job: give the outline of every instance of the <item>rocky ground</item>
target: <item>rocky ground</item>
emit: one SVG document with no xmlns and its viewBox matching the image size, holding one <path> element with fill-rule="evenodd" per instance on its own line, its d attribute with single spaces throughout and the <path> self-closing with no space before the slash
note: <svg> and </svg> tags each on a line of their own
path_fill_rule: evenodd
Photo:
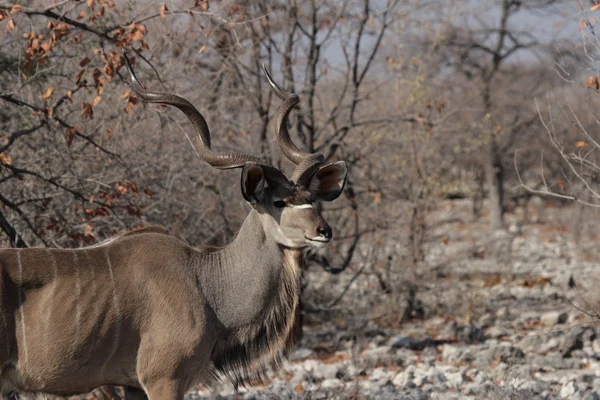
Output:
<svg viewBox="0 0 600 400">
<path fill-rule="evenodd" d="M 594 214 L 584 214 L 579 224 L 574 210 L 551 209 L 539 200 L 524 222 L 523 209 L 508 216 L 509 232 L 495 235 L 486 234 L 485 221 L 469 222 L 468 203 L 448 202 L 430 215 L 425 263 L 416 270 L 407 271 L 397 246 L 383 246 L 388 266 L 369 260 L 369 255 L 381 259 L 382 254 L 363 249 L 363 261 L 336 277 L 317 270 L 308 274 L 309 286 L 314 289 L 313 306 L 329 303 L 337 294 L 319 298 L 317 294 L 325 288 L 337 293 L 349 287 L 342 300 L 328 309 L 310 313 L 302 342 L 282 371 L 272 375 L 272 380 L 263 386 L 254 386 L 235 393 L 226 384 L 216 393 L 211 394 L 201 388 L 188 394 L 188 399 L 220 398 L 227 399 L 500 399 L 600 399 L 600 340 L 594 309 L 600 310 L 595 290 L 600 281 L 597 259 Z M 412 305 L 408 322 L 398 323 L 408 303 Z M 403 279 L 413 282 L 410 291 L 401 289 Z M 382 276 L 388 280 L 386 288 L 381 282 Z"/>
</svg>

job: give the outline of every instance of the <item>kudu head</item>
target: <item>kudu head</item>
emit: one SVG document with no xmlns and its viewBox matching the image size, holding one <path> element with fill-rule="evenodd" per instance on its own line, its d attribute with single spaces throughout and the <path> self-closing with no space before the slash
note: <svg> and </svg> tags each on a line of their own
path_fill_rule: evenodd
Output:
<svg viewBox="0 0 600 400">
<path fill-rule="evenodd" d="M 179 96 L 171 94 L 147 92 L 137 79 L 128 59 L 125 54 L 126 65 L 130 75 L 133 89 L 141 99 L 147 102 L 172 105 L 184 112 L 192 124 L 197 134 L 194 138 L 195 149 L 203 160 L 215 168 L 222 169 L 242 168 L 241 179 L 241 191 L 246 201 L 259 213 L 264 232 L 284 247 L 297 249 L 326 246 L 332 238 L 332 230 L 313 205 L 318 202 L 335 200 L 341 194 L 345 184 L 347 169 L 344 161 L 326 163 L 321 153 L 306 153 L 299 150 L 291 140 L 287 127 L 289 114 L 299 101 L 298 95 L 285 93 L 274 81 L 267 70 L 263 65 L 265 74 L 273 91 L 283 102 L 277 112 L 276 125 L 277 138 L 283 154 L 297 166 L 290 180 L 278 169 L 266 162 L 262 157 L 240 152 L 219 152 L 211 150 L 210 133 L 206 122 L 201 114 L 190 102 Z"/>
</svg>

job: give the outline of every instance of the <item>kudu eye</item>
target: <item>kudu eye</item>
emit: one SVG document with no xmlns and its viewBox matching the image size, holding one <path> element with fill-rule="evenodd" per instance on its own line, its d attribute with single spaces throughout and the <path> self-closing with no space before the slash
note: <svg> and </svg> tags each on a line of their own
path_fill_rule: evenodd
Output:
<svg viewBox="0 0 600 400">
<path fill-rule="evenodd" d="M 273 205 L 278 208 L 280 209 L 285 207 L 286 205 L 286 204 L 283 200 L 279 200 L 274 202 L 273 201 Z"/>
</svg>

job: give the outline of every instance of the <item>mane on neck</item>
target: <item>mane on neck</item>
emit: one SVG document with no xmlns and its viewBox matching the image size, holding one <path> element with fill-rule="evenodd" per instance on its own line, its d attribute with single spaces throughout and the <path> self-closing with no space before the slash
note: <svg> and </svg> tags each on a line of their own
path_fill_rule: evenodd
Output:
<svg viewBox="0 0 600 400">
<path fill-rule="evenodd" d="M 302 252 L 298 250 L 284 249 L 283 254 L 283 261 L 276 296 L 255 322 L 235 329 L 226 337 L 220 339 L 213 350 L 211 357 L 218 374 L 230 378 L 236 386 L 250 380 L 257 380 L 262 381 L 268 369 L 275 369 L 279 367 L 284 357 L 288 357 L 292 347 L 301 337 L 299 298 L 300 286 L 300 274 L 303 263 Z"/>
</svg>

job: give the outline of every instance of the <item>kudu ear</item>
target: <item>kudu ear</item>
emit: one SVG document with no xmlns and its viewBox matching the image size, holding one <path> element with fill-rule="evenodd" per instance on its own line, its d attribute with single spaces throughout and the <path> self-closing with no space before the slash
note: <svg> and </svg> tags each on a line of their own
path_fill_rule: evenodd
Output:
<svg viewBox="0 0 600 400">
<path fill-rule="evenodd" d="M 331 201 L 336 199 L 342 192 L 345 185 L 347 174 L 347 167 L 345 161 L 340 161 L 338 162 L 326 164 L 317 169 L 308 181 L 307 188 L 309 192 L 313 195 L 316 201 Z"/>
<path fill-rule="evenodd" d="M 242 170 L 241 179 L 241 187 L 242 193 L 246 201 L 250 202 L 253 205 L 261 202 L 265 186 L 265 175 L 263 169 L 257 164 L 253 162 L 246 162 Z"/>
</svg>

